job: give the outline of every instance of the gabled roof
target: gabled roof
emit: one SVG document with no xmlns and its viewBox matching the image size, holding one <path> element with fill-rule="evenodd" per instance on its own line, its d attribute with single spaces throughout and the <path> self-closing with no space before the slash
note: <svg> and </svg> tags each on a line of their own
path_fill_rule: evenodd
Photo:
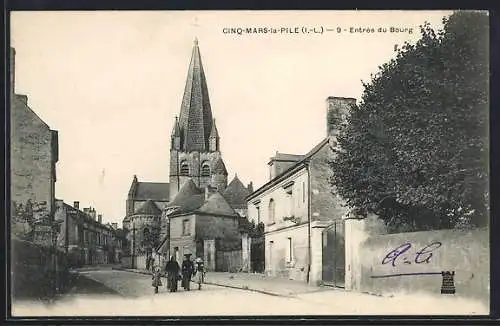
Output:
<svg viewBox="0 0 500 326">
<path fill-rule="evenodd" d="M 223 196 L 219 192 L 215 192 L 209 197 L 197 211 L 197 212 L 215 215 L 234 216 L 239 216 L 229 204 Z"/>
<path fill-rule="evenodd" d="M 188 72 L 181 108 L 179 122 L 181 133 L 181 142 L 182 150 L 187 152 L 196 151 L 208 151 L 208 140 L 212 127 L 212 115 L 207 84 L 197 40 L 195 40 Z"/>
<path fill-rule="evenodd" d="M 289 176 L 294 173 L 294 171 L 300 167 L 305 165 L 310 159 L 313 156 L 322 148 L 329 143 L 330 138 L 326 137 L 319 143 L 310 150 L 307 154 L 303 155 L 303 158 L 283 172 L 275 177 L 255 191 L 247 197 L 247 201 L 253 198 L 271 187 L 276 184 L 280 182 L 285 178 Z"/>
<path fill-rule="evenodd" d="M 177 207 L 176 214 L 180 213 L 184 213 L 192 211 L 198 208 L 203 204 L 205 197 L 203 191 L 198 188 L 194 183 L 192 179 L 188 179 L 181 187 L 179 191 L 174 198 L 168 205 L 167 207 Z"/>
<path fill-rule="evenodd" d="M 240 208 L 247 208 L 247 203 L 246 198 L 251 192 L 243 184 L 235 174 L 235 178 L 231 181 L 222 194 L 231 207 L 235 209 Z"/>
<path fill-rule="evenodd" d="M 215 163 L 214 165 L 213 172 L 215 174 L 221 174 L 227 176 L 228 174 L 227 170 L 223 161 L 222 158 L 219 157 Z"/>
<path fill-rule="evenodd" d="M 169 183 L 142 182 L 138 182 L 135 194 L 132 198 L 135 200 L 147 200 L 149 199 L 155 201 L 169 201 L 169 193 L 170 189 L 169 187 Z"/>
<path fill-rule="evenodd" d="M 161 211 L 155 203 L 151 200 L 148 200 L 139 207 L 137 209 L 134 213 L 134 215 L 161 215 Z"/>
</svg>

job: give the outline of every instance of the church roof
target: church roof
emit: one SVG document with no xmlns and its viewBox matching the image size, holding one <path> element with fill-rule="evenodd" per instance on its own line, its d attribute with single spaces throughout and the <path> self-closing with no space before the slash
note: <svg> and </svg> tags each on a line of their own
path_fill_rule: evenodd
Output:
<svg viewBox="0 0 500 326">
<path fill-rule="evenodd" d="M 181 187 L 179 191 L 174 198 L 168 205 L 168 207 L 177 207 L 176 213 L 183 213 L 192 211 L 198 209 L 203 204 L 205 197 L 204 193 L 196 186 L 192 179 L 188 179 Z"/>
<path fill-rule="evenodd" d="M 181 108 L 179 122 L 181 133 L 181 142 L 182 150 L 187 152 L 196 151 L 208 151 L 208 141 L 212 128 L 212 115 L 207 84 L 197 40 L 195 40 L 188 72 Z"/>
<path fill-rule="evenodd" d="M 155 201 L 169 201 L 169 191 L 170 193 L 169 183 L 142 182 L 137 182 L 137 189 L 135 195 L 132 199 L 139 200 L 147 200 L 149 199 Z"/>
<path fill-rule="evenodd" d="M 238 216 L 238 215 L 226 200 L 219 192 L 216 192 L 210 196 L 197 211 L 200 213 L 204 213 L 216 215 L 234 216 Z"/>
<path fill-rule="evenodd" d="M 134 213 L 134 215 L 161 215 L 161 211 L 155 203 L 151 200 L 147 200 L 146 202 L 139 207 L 138 208 Z"/>
<path fill-rule="evenodd" d="M 227 170 L 223 161 L 222 158 L 219 157 L 215 163 L 214 165 L 213 172 L 215 174 L 222 174 L 227 176 L 228 174 Z"/>
<path fill-rule="evenodd" d="M 235 174 L 234 179 L 230 182 L 226 189 L 224 190 L 223 195 L 232 208 L 236 209 L 237 208 L 247 208 L 247 203 L 246 198 L 251 192 L 243 184 Z"/>
</svg>

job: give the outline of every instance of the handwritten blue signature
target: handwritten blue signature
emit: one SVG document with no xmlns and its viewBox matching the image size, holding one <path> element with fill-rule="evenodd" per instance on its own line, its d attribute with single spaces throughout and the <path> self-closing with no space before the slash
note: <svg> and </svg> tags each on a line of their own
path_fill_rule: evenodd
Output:
<svg viewBox="0 0 500 326">
<path fill-rule="evenodd" d="M 431 258 L 433 255 L 433 251 L 437 249 L 442 246 L 441 242 L 437 241 L 430 244 L 426 246 L 420 250 L 416 252 L 414 260 L 415 264 L 429 263 Z M 405 243 L 391 251 L 386 255 L 382 261 L 383 265 L 391 263 L 394 268 L 398 258 L 403 254 L 407 252 L 412 246 L 410 243 Z M 407 257 L 402 257 L 403 263 L 407 264 L 411 264 Z"/>
</svg>

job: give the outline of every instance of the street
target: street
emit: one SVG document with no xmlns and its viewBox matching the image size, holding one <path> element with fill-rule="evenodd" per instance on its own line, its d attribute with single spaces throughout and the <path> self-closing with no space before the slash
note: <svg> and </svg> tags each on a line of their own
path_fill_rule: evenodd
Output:
<svg viewBox="0 0 500 326">
<path fill-rule="evenodd" d="M 12 306 L 12 315 L 35 316 L 181 316 L 262 315 L 342 315 L 387 314 L 488 314 L 488 308 L 478 303 L 451 297 L 443 298 L 409 297 L 387 298 L 358 293 L 330 290 L 299 294 L 289 297 L 272 295 L 214 285 L 204 284 L 202 290 L 198 290 L 193 282 L 191 291 L 184 291 L 181 287 L 177 293 L 169 293 L 164 284 L 155 295 L 149 275 L 104 268 L 94 270 L 80 271 L 73 276 L 73 288 L 51 305 L 33 301 L 15 302 Z"/>
</svg>

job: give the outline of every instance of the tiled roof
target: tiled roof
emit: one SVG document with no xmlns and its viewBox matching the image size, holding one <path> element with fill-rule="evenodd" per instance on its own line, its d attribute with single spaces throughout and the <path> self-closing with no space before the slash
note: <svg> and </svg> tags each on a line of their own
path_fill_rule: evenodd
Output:
<svg viewBox="0 0 500 326">
<path fill-rule="evenodd" d="M 151 200 L 147 200 L 146 202 L 139 207 L 137 209 L 134 213 L 134 215 L 161 215 L 161 211 L 155 203 Z"/>
<path fill-rule="evenodd" d="M 213 173 L 226 175 L 226 176 L 228 175 L 227 170 L 223 161 L 222 158 L 218 158 L 214 165 L 213 172 Z"/>
<path fill-rule="evenodd" d="M 234 179 L 230 182 L 226 189 L 224 190 L 223 195 L 232 208 L 246 208 L 247 206 L 246 198 L 251 192 L 243 184 L 235 174 Z"/>
<path fill-rule="evenodd" d="M 192 211 L 198 209 L 203 204 L 205 197 L 204 193 L 195 185 L 191 178 L 187 180 L 181 187 L 179 191 L 174 198 L 168 205 L 168 207 L 177 207 L 176 213 L 183 213 Z"/>
<path fill-rule="evenodd" d="M 137 189 L 134 197 L 132 198 L 135 200 L 147 200 L 149 199 L 155 201 L 169 201 L 169 183 L 142 182 L 137 182 Z"/>
<path fill-rule="evenodd" d="M 179 124 L 181 132 L 181 142 L 182 150 L 187 152 L 196 151 L 204 151 L 208 150 L 208 140 L 212 127 L 212 115 L 207 84 L 197 40 L 194 44 L 185 87 L 181 108 L 179 120 Z"/>
<path fill-rule="evenodd" d="M 217 215 L 234 216 L 238 216 L 238 215 L 225 199 L 219 192 L 216 192 L 210 196 L 197 211 L 203 213 Z"/>
</svg>

